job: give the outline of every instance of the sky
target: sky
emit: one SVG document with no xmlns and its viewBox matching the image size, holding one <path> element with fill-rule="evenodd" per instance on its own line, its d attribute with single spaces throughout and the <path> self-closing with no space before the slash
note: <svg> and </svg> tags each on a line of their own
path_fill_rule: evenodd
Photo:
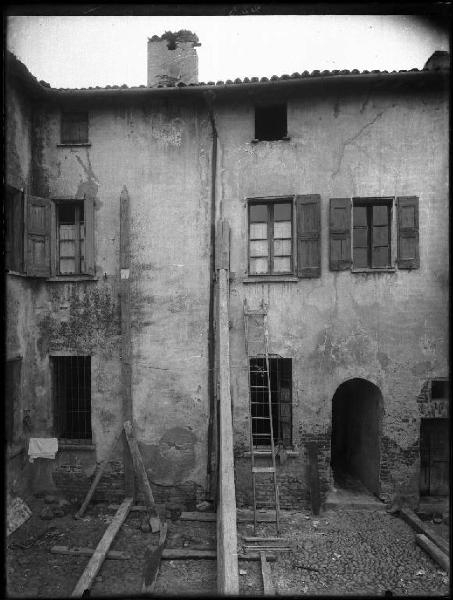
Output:
<svg viewBox="0 0 453 600">
<path fill-rule="evenodd" d="M 54 87 L 66 87 L 70 88 L 126 84 L 130 86 L 146 84 L 147 39 L 155 34 L 160 35 L 168 30 L 189 29 L 198 35 L 201 45 L 197 49 L 199 60 L 199 80 L 204 82 L 257 76 L 259 77 L 325 69 L 393 70 L 421 68 L 435 50 L 449 50 L 448 36 L 419 17 L 411 15 L 243 15 L 239 16 L 9 16 L 7 23 L 7 46 L 28 68 L 34 76 L 49 83 Z"/>
</svg>

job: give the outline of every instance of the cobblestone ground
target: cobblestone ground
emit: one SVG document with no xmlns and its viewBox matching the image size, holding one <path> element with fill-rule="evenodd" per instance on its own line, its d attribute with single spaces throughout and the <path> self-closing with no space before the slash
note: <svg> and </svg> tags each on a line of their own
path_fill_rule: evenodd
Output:
<svg viewBox="0 0 453 600">
<path fill-rule="evenodd" d="M 282 525 L 282 536 L 296 549 L 289 553 L 278 553 L 278 561 L 271 563 L 272 579 L 279 595 L 362 595 L 379 596 L 390 590 L 395 595 L 449 595 L 449 577 L 415 542 L 415 532 L 399 518 L 380 511 L 327 511 L 317 518 L 294 512 Z M 247 595 L 262 593 L 262 583 L 258 564 L 239 565 L 247 574 L 240 576 L 241 593 Z M 258 524 L 257 535 L 275 536 L 275 527 L 270 524 Z M 253 535 L 248 525 L 241 525 L 238 532 L 243 535 Z"/>
</svg>

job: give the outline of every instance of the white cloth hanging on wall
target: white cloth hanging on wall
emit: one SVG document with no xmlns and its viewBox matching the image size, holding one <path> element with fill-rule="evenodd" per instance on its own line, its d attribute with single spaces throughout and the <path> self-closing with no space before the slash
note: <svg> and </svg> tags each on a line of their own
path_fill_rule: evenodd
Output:
<svg viewBox="0 0 453 600">
<path fill-rule="evenodd" d="M 30 438 L 29 441 L 28 453 L 29 457 L 29 461 L 32 462 L 37 458 L 55 459 L 55 455 L 58 450 L 58 438 Z"/>
</svg>

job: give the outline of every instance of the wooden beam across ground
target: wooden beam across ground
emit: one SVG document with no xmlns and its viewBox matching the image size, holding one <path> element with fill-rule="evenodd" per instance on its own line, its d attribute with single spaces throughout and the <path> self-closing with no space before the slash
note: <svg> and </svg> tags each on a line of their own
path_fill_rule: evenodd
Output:
<svg viewBox="0 0 453 600">
<path fill-rule="evenodd" d="M 82 575 L 79 579 L 70 597 L 81 597 L 83 593 L 91 587 L 93 581 L 100 569 L 115 537 L 129 513 L 130 508 L 134 500 L 132 497 L 128 497 L 123 502 L 105 532 L 88 563 Z"/>
<path fill-rule="evenodd" d="M 415 513 L 415 512 L 408 508 L 401 508 L 400 514 L 404 521 L 410 525 L 417 533 L 423 534 L 441 549 L 440 550 L 449 556 L 450 550 L 448 541 L 443 538 L 434 531 L 428 524 L 423 522 Z"/>
<path fill-rule="evenodd" d="M 423 534 L 416 534 L 416 543 L 436 562 L 449 574 L 450 568 L 450 564 L 448 555 L 441 551 L 435 543 L 430 540 Z"/>
<path fill-rule="evenodd" d="M 247 536 L 242 536 L 244 537 L 242 539 L 246 542 L 286 542 L 285 538 L 279 537 L 267 537 Z"/>
<path fill-rule="evenodd" d="M 59 546 L 58 545 L 51 547 L 50 552 L 54 554 L 70 555 L 75 556 L 92 556 L 95 551 L 93 548 L 81 547 Z M 129 560 L 131 557 L 131 555 L 124 552 L 116 551 L 108 551 L 105 557 L 106 559 L 121 560 Z"/>
<path fill-rule="evenodd" d="M 165 548 L 162 553 L 161 560 L 213 560 L 217 559 L 217 554 L 216 550 L 198 549 L 176 548 Z M 260 561 L 260 556 L 259 552 L 249 552 L 251 553 L 237 554 L 238 560 Z M 267 554 L 267 561 L 275 561 L 277 557 L 275 554 Z"/>
<path fill-rule="evenodd" d="M 265 596 L 275 596 L 276 592 L 272 582 L 271 572 L 269 563 L 267 562 L 267 558 L 265 552 L 260 551 L 261 570 L 263 582 L 263 592 Z"/>
</svg>

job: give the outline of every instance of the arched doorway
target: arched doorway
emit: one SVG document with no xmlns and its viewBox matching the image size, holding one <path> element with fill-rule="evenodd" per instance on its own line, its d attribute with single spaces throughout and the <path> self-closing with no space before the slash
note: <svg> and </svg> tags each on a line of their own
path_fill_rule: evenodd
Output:
<svg viewBox="0 0 453 600">
<path fill-rule="evenodd" d="M 355 378 L 340 385 L 333 396 L 332 405 L 331 464 L 336 485 L 342 487 L 352 480 L 358 480 L 372 493 L 379 494 L 380 446 L 380 436 L 382 401 L 382 395 L 378 387 L 365 379 Z"/>
</svg>

